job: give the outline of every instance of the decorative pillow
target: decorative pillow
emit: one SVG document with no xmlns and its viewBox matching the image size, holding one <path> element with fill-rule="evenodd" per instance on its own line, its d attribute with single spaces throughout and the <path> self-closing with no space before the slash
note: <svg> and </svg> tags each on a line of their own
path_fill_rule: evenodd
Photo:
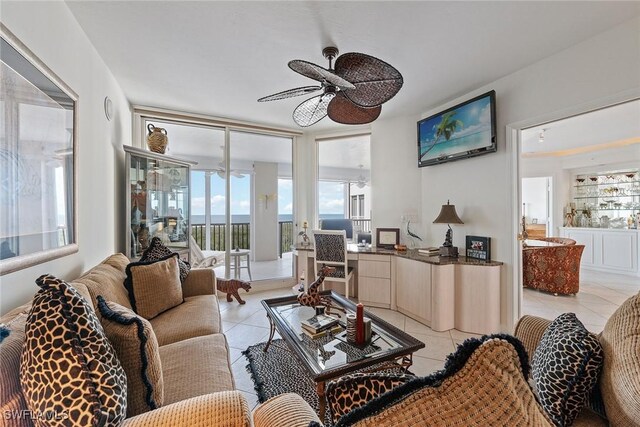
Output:
<svg viewBox="0 0 640 427">
<path fill-rule="evenodd" d="M 603 350 L 596 337 L 590 334 L 584 326 L 576 317 L 574 313 L 566 313 L 557 317 L 548 327 L 544 333 L 534 353 L 532 365 L 532 377 L 539 402 L 556 425 L 561 426 L 571 425 L 586 403 L 591 392 L 596 385 L 603 362 Z"/>
<path fill-rule="evenodd" d="M 163 312 L 182 303 L 183 299 L 182 287 L 179 276 L 178 254 L 172 254 L 155 261 L 130 263 L 126 268 L 126 277 L 124 284 L 128 291 L 131 304 L 134 311 L 146 319 L 151 319 Z"/>
<path fill-rule="evenodd" d="M 600 382 L 600 387 L 603 399 L 607 409 L 607 416 L 612 426 L 628 426 L 637 425 L 640 418 L 640 292 L 624 302 L 613 314 L 606 323 L 599 340 L 603 348 L 605 356 Z"/>
<path fill-rule="evenodd" d="M 448 356 L 444 369 L 429 376 L 412 379 L 377 397 L 342 417 L 334 426 L 434 425 L 434 420 L 438 420 L 438 425 L 490 426 L 504 426 L 513 427 L 525 425 L 554 426 L 538 404 L 526 380 L 528 373 L 528 357 L 522 344 L 514 337 L 506 335 L 492 335 L 476 339 L 469 339 L 459 346 L 455 353 Z"/>
<path fill-rule="evenodd" d="M 170 255 L 175 254 L 169 248 L 164 245 L 159 237 L 153 237 L 149 246 L 143 253 L 139 261 L 144 262 L 157 261 L 165 258 Z M 180 270 L 180 281 L 184 282 L 191 268 L 190 264 L 188 261 L 178 258 L 178 262 Z"/>
<path fill-rule="evenodd" d="M 158 343 L 150 323 L 145 319 L 137 315 L 133 311 L 114 302 L 106 302 L 102 296 L 97 296 L 98 308 L 102 316 L 102 323 L 107 337 L 111 342 L 125 371 L 127 378 L 127 418 L 161 407 L 164 401 L 164 387 Z"/>
<path fill-rule="evenodd" d="M 7 337 L 9 336 L 10 332 L 9 328 L 5 325 L 4 324 L 0 324 L 0 343 Z"/>
<path fill-rule="evenodd" d="M 334 423 L 342 416 L 354 409 L 359 407 L 376 397 L 387 392 L 399 385 L 405 383 L 411 379 L 416 378 L 412 375 L 399 375 L 379 373 L 358 373 L 347 375 L 329 383 L 325 394 L 331 414 Z"/>
<path fill-rule="evenodd" d="M 36 293 L 25 327 L 25 340 L 21 357 L 20 380 L 29 409 L 36 414 L 46 414 L 46 421 L 36 418 L 36 425 L 58 426 L 77 425 L 90 426 L 94 425 L 117 426 L 125 419 L 127 386 L 125 373 L 90 304 L 70 285 L 50 275 L 43 275 L 35 281 L 41 289 Z"/>
</svg>

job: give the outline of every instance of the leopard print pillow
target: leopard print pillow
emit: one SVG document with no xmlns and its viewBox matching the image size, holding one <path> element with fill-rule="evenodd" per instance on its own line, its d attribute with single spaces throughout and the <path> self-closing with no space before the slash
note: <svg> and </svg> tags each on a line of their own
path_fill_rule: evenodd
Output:
<svg viewBox="0 0 640 427">
<path fill-rule="evenodd" d="M 50 275 L 43 275 L 35 281 L 41 289 L 36 294 L 25 325 L 25 338 L 20 367 L 20 382 L 29 408 L 33 413 L 43 415 L 34 418 L 35 426 L 66 426 L 71 425 L 94 426 L 119 426 L 126 417 L 127 391 L 126 375 L 91 306 L 72 286 Z"/>
<path fill-rule="evenodd" d="M 173 251 L 164 245 L 159 237 L 153 237 L 149 246 L 144 252 L 139 261 L 142 262 L 157 261 L 165 258 L 174 253 Z M 178 257 L 178 261 L 180 272 L 180 280 L 183 284 L 190 271 L 191 267 L 189 262 Z"/>
<path fill-rule="evenodd" d="M 402 384 L 415 377 L 412 375 L 402 375 L 378 373 L 371 374 L 363 373 L 358 373 L 347 375 L 329 383 L 326 392 L 327 400 L 330 412 L 334 423 L 341 417 L 352 410 L 361 406 L 401 384 Z"/>
<path fill-rule="evenodd" d="M 539 402 L 557 426 L 566 426 L 571 425 L 587 402 L 589 396 L 596 384 L 604 360 L 603 349 L 596 337 L 590 334 L 573 313 L 565 313 L 556 318 L 548 327 L 544 333 L 534 353 L 532 364 L 532 377 Z"/>
</svg>

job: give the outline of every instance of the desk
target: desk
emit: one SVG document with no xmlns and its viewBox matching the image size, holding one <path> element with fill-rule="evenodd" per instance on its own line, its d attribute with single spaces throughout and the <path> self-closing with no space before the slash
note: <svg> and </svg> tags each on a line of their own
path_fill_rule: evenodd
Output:
<svg viewBox="0 0 640 427">
<path fill-rule="evenodd" d="M 250 268 L 250 250 L 242 249 L 238 250 L 234 250 L 230 251 L 230 255 L 233 260 L 234 276 L 235 279 L 240 279 L 241 274 L 240 270 L 243 268 L 247 269 L 250 281 L 252 280 Z M 242 266 L 241 257 L 246 257 L 246 266 Z"/>
<path fill-rule="evenodd" d="M 486 262 L 461 256 L 457 258 L 436 256 L 430 257 L 420 254 L 415 250 L 399 251 L 369 247 L 363 248 L 354 244 L 348 246 L 347 258 L 352 266 L 356 268 L 356 286 L 358 290 L 358 299 L 366 306 L 380 307 L 395 310 L 431 327 L 434 331 L 444 331 L 455 328 L 462 331 L 480 334 L 500 332 L 500 278 L 502 262 L 493 261 Z M 308 284 L 313 281 L 313 247 L 294 246 L 293 251 L 295 258 L 296 278 L 305 269 Z"/>
</svg>

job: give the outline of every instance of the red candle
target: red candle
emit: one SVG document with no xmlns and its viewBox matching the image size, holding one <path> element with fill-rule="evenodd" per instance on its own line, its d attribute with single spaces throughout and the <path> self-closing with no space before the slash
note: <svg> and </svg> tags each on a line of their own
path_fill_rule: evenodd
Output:
<svg viewBox="0 0 640 427">
<path fill-rule="evenodd" d="M 362 303 L 358 303 L 356 307 L 356 344 L 360 345 L 364 344 L 364 307 Z"/>
</svg>

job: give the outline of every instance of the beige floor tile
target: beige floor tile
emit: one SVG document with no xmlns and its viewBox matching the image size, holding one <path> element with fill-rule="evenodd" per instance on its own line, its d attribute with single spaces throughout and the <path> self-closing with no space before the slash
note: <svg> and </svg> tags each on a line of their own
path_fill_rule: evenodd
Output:
<svg viewBox="0 0 640 427">
<path fill-rule="evenodd" d="M 413 356 L 413 364 L 409 370 L 418 376 L 426 376 L 431 374 L 439 370 L 443 369 L 444 365 L 444 361 L 417 356 Z"/>
<path fill-rule="evenodd" d="M 419 333 L 432 336 L 446 338 L 452 338 L 449 331 L 438 332 L 433 330 L 429 327 L 406 316 L 405 321 L 405 326 L 404 331 L 410 334 L 415 333 Z"/>
<path fill-rule="evenodd" d="M 386 309 L 378 308 L 374 307 L 370 307 L 365 310 L 369 311 L 392 325 L 397 327 L 403 331 L 405 327 L 405 322 L 406 316 L 398 312 Z"/>
<path fill-rule="evenodd" d="M 221 313 L 222 320 L 225 321 L 235 323 L 241 323 L 249 317 L 256 313 L 260 308 L 256 306 L 252 306 L 247 304 L 248 305 L 241 306 L 231 307 Z"/>
<path fill-rule="evenodd" d="M 270 327 L 270 323 L 266 314 L 266 312 L 263 308 L 263 310 L 259 310 L 251 316 L 244 320 L 243 323 L 244 324 L 268 328 Z"/>
<path fill-rule="evenodd" d="M 224 334 L 234 327 L 238 325 L 238 323 L 235 323 L 222 320 L 222 330 Z"/>
<path fill-rule="evenodd" d="M 245 360 L 247 359 L 242 354 L 242 350 L 231 347 L 229 347 L 229 358 L 230 362 L 232 365 L 241 358 Z"/>
<path fill-rule="evenodd" d="M 236 389 L 246 392 L 255 393 L 255 386 L 250 374 L 246 369 L 248 362 L 244 357 L 239 359 L 234 363 L 232 365 L 232 370 L 234 378 Z"/>
<path fill-rule="evenodd" d="M 240 324 L 233 328 L 232 328 L 226 336 L 229 346 L 242 350 L 246 350 L 250 346 L 267 340 L 269 331 L 266 328 L 243 324 Z"/>
<path fill-rule="evenodd" d="M 456 340 L 463 341 L 468 338 L 478 337 L 482 336 L 481 335 L 469 333 L 461 331 L 454 329 L 453 329 L 449 331 L 453 340 Z"/>
<path fill-rule="evenodd" d="M 417 351 L 413 356 L 425 357 L 444 361 L 449 354 L 456 350 L 451 338 L 436 337 L 417 333 L 411 333 L 411 335 L 425 344 L 425 348 Z"/>
</svg>

